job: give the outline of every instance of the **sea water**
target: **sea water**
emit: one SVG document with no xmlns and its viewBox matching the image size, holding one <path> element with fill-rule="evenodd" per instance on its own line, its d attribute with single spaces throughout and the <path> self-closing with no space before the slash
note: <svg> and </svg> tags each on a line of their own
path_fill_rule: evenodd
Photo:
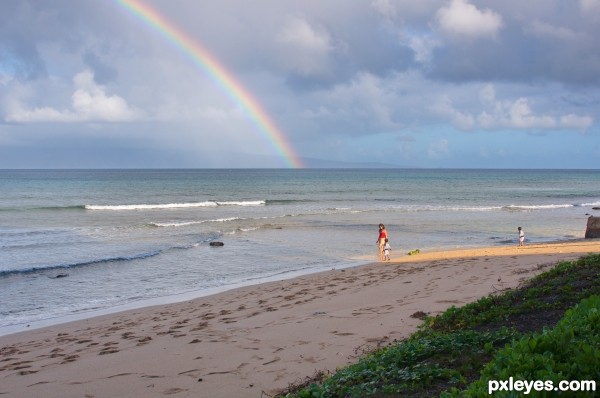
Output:
<svg viewBox="0 0 600 398">
<path fill-rule="evenodd" d="M 529 243 L 583 238 L 587 218 L 600 203 L 600 172 L 593 170 L 445 170 L 376 169 L 220 170 L 0 170 L 0 334 L 41 321 L 61 322 L 71 316 L 88 316 L 99 310 L 109 312 L 124 307 L 179 300 L 269 279 L 281 279 L 298 274 L 362 264 L 377 259 L 377 225 L 386 224 L 394 257 L 415 249 L 426 251 L 496 245 L 517 245 L 517 226 L 523 227 Z M 224 242 L 222 247 L 209 246 L 214 241 Z"/>
</svg>

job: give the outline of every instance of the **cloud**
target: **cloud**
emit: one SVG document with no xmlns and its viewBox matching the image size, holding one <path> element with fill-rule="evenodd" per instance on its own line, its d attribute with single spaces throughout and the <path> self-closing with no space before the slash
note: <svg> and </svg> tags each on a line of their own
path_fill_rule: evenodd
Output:
<svg viewBox="0 0 600 398">
<path fill-rule="evenodd" d="M 395 20 L 397 17 L 399 12 L 395 4 L 394 4 L 389 0 L 373 0 L 370 5 L 375 9 L 388 20 Z"/>
<path fill-rule="evenodd" d="M 560 117 L 560 121 L 559 124 L 561 127 L 580 130 L 580 131 L 585 132 L 591 127 L 594 121 L 593 117 L 589 116 L 581 116 L 573 114 L 569 114 Z"/>
<path fill-rule="evenodd" d="M 453 105 L 451 99 L 447 96 L 442 96 L 437 103 L 432 106 L 431 109 L 434 113 L 443 116 L 451 121 L 452 124 L 457 128 L 464 131 L 468 131 L 472 130 L 475 126 L 475 118 L 471 115 L 467 113 L 458 111 Z"/>
<path fill-rule="evenodd" d="M 440 41 L 432 37 L 422 36 L 415 36 L 410 39 L 409 45 L 411 49 L 415 52 L 415 60 L 420 63 L 424 64 L 428 64 L 432 61 L 433 55 L 433 51 L 438 47 L 442 45 Z"/>
<path fill-rule="evenodd" d="M 535 35 L 541 38 L 551 40 L 572 41 L 585 38 L 583 35 L 571 29 L 564 27 L 556 26 L 542 21 L 534 20 L 528 30 Z"/>
<path fill-rule="evenodd" d="M 583 116 L 572 114 L 573 113 L 559 116 L 543 115 L 536 115 L 532 109 L 527 98 L 521 97 L 514 101 L 497 101 L 495 91 L 492 85 L 487 85 L 480 91 L 480 97 L 484 104 L 488 104 L 488 110 L 484 110 L 478 115 L 477 120 L 481 127 L 487 129 L 509 128 L 520 129 L 572 129 L 584 132 L 593 124 L 593 118 L 587 115 Z"/>
<path fill-rule="evenodd" d="M 452 36 L 456 36 L 472 38 L 491 37 L 495 37 L 503 26 L 503 21 L 502 16 L 492 10 L 486 9 L 481 11 L 476 7 L 468 2 L 468 0 L 452 0 L 451 3 L 439 9 L 436 15 L 436 19 L 439 27 L 442 31 Z"/>
<path fill-rule="evenodd" d="M 307 76 L 327 74 L 330 72 L 330 62 L 329 55 L 333 48 L 330 37 L 326 30 L 322 29 L 317 29 L 309 24 L 305 19 L 299 18 L 293 18 L 285 26 L 279 36 L 278 41 L 282 46 L 282 62 L 288 70 L 302 76 Z"/>
<path fill-rule="evenodd" d="M 95 83 L 93 72 L 86 70 L 74 76 L 73 81 L 75 88 L 71 98 L 72 102 L 72 109 L 57 110 L 51 107 L 40 107 L 32 109 L 28 109 L 20 104 L 13 104 L 13 110 L 7 114 L 5 121 L 19 123 L 60 122 L 119 122 L 136 120 L 140 116 L 140 112 L 130 107 L 124 99 L 117 95 L 107 96 L 105 87 Z"/>
<path fill-rule="evenodd" d="M 525 98 L 518 98 L 516 101 L 506 104 L 502 107 L 502 111 L 498 113 L 496 122 L 499 122 L 499 125 L 509 127 L 520 129 L 541 128 L 552 128 L 556 127 L 556 122 L 553 117 L 545 115 L 535 115 L 532 110 L 527 99 Z"/>
<path fill-rule="evenodd" d="M 373 161 L 380 154 L 384 139 L 397 153 L 421 166 L 456 166 L 458 156 L 465 167 L 471 154 L 476 168 L 479 147 L 486 148 L 490 166 L 498 166 L 498 148 L 512 148 L 516 137 L 531 145 L 531 158 L 572 140 L 583 152 L 592 150 L 589 141 L 597 140 L 600 114 L 600 49 L 595 38 L 600 37 L 600 0 L 578 0 L 571 3 L 542 1 L 516 2 L 505 0 L 334 0 L 320 3 L 297 0 L 251 3 L 240 0 L 162 2 L 147 0 L 159 13 L 209 51 L 262 106 L 303 157 L 325 156 L 333 140 L 345 143 L 334 152 L 337 159 Z M 0 137 L 40 147 L 42 143 L 30 133 L 40 129 L 34 122 L 56 122 L 41 129 L 54 145 L 72 145 L 74 137 L 100 136 L 110 142 L 118 137 L 135 154 L 139 140 L 136 131 L 156 137 L 156 148 L 172 148 L 169 152 L 204 150 L 223 160 L 228 149 L 266 154 L 248 112 L 198 65 L 159 32 L 128 13 L 116 2 L 95 2 L 4 0 L 0 21 Z M 448 156 L 427 163 L 428 145 L 441 138 L 447 139 Z M 444 144 L 432 145 L 431 155 L 443 154 Z M 143 123 L 143 129 L 134 126 L 110 121 Z M 227 142 L 217 149 L 214 142 Z"/>
<path fill-rule="evenodd" d="M 312 110 L 304 110 L 303 115 L 308 118 L 319 118 L 320 123 L 330 120 L 335 121 L 337 130 L 344 130 L 344 134 L 353 135 L 371 134 L 377 132 L 401 129 L 405 125 L 398 118 L 398 101 L 396 81 L 388 79 L 384 79 L 370 73 L 365 72 L 357 75 L 350 83 L 336 85 L 332 90 L 324 90 L 311 97 L 314 102 L 320 103 L 320 106 L 311 108 Z"/>
<path fill-rule="evenodd" d="M 573 113 L 558 115 L 539 114 L 533 111 L 529 98 L 520 97 L 515 100 L 497 100 L 494 85 L 487 84 L 480 90 L 479 95 L 482 109 L 479 114 L 457 110 L 448 96 L 444 96 L 431 108 L 433 112 L 446 118 L 457 128 L 467 132 L 475 129 L 496 130 L 501 129 L 532 130 L 565 129 L 586 132 L 592 125 L 594 121 L 593 117 L 586 115 L 577 115 Z"/>
<path fill-rule="evenodd" d="M 583 12 L 586 13 L 592 13 L 599 12 L 600 10 L 600 0 L 580 0 L 580 6 Z"/>
<path fill-rule="evenodd" d="M 96 54 L 88 50 L 83 56 L 83 60 L 87 66 L 91 68 L 93 72 L 94 80 L 101 84 L 108 83 L 114 81 L 118 74 L 115 68 L 111 66 L 106 63 Z"/>
</svg>

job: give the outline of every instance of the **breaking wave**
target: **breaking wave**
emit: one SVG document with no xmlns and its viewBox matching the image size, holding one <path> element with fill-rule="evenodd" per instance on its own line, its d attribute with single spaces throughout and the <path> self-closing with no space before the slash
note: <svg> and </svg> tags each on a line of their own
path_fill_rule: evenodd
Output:
<svg viewBox="0 0 600 398">
<path fill-rule="evenodd" d="M 265 205 L 267 201 L 261 200 L 254 201 L 207 201 L 199 202 L 179 203 L 157 204 L 140 204 L 118 205 L 85 205 L 85 210 L 123 211 L 121 210 L 142 210 L 165 209 L 192 208 L 199 207 L 235 206 L 258 206 Z"/>
</svg>

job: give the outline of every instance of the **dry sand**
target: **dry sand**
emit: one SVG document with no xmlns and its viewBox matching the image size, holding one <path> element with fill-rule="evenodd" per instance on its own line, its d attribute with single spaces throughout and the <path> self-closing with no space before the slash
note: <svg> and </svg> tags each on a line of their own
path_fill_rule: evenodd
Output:
<svg viewBox="0 0 600 398">
<path fill-rule="evenodd" d="M 588 240 L 551 244 L 459 250 L 397 257 L 388 263 L 376 263 L 344 270 L 336 270 L 242 288 L 195 300 L 128 311 L 0 337 L 0 397 L 158 397 L 168 395 L 176 397 L 255 397 L 268 396 L 321 370 L 332 370 L 356 360 L 357 355 L 370 348 L 409 336 L 422 321 L 410 316 L 418 311 L 436 314 L 453 305 L 459 306 L 499 290 L 511 288 L 562 260 L 577 258 L 591 252 L 600 252 L 600 240 Z"/>
</svg>

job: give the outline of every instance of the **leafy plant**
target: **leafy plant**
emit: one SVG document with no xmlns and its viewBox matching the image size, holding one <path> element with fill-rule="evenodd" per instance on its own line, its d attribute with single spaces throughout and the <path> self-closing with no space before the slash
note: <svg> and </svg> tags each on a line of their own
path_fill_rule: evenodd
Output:
<svg viewBox="0 0 600 398">
<path fill-rule="evenodd" d="M 583 301 L 573 309 L 567 311 L 564 317 L 555 328 L 523 337 L 509 346 L 499 351 L 495 357 L 483 370 L 481 378 L 472 384 L 464 391 L 455 390 L 451 393 L 443 394 L 442 397 L 489 397 L 489 380 L 507 380 L 511 377 L 515 380 L 535 381 L 533 380 L 552 381 L 555 387 L 563 380 L 600 380 L 600 296 L 592 296 Z M 500 397 L 512 395 L 512 391 L 503 391 L 493 394 Z M 580 391 L 575 393 L 576 396 L 593 396 L 594 392 L 587 393 Z M 554 390 L 535 391 L 538 396 L 548 392 L 554 394 Z M 568 396 L 570 392 L 562 392 L 561 396 Z"/>
</svg>

